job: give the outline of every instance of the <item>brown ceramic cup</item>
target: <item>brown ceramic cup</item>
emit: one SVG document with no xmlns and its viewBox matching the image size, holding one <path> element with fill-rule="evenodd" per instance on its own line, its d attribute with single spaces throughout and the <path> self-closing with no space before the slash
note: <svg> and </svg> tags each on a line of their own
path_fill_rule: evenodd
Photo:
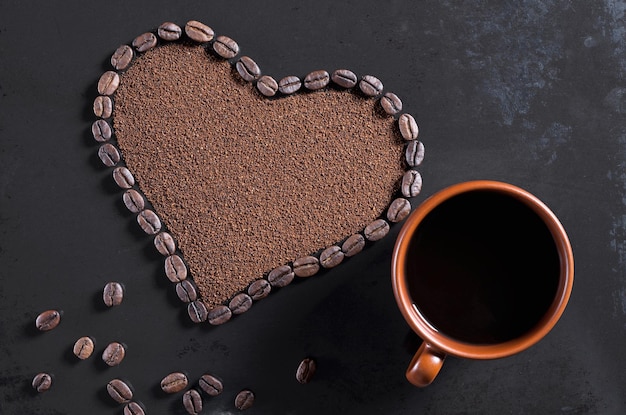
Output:
<svg viewBox="0 0 626 415">
<path fill-rule="evenodd" d="M 428 386 L 438 374 L 447 355 L 473 359 L 495 359 L 521 352 L 539 341 L 553 328 L 566 307 L 573 285 L 574 265 L 572 249 L 565 230 L 553 212 L 537 198 L 523 189 L 506 183 L 490 181 L 473 181 L 452 185 L 427 199 L 411 213 L 398 235 L 392 258 L 392 286 L 399 309 L 412 330 L 424 340 L 405 373 L 407 378 L 415 386 Z"/>
</svg>

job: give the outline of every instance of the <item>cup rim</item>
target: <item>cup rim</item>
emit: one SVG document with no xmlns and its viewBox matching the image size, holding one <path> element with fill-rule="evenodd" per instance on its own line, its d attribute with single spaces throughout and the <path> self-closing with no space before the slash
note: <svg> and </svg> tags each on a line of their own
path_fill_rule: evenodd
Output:
<svg viewBox="0 0 626 415">
<path fill-rule="evenodd" d="M 572 248 L 564 228 L 554 213 L 539 199 L 524 189 L 508 183 L 488 180 L 475 180 L 452 185 L 436 193 L 427 199 L 410 214 L 397 237 L 392 256 L 392 287 L 397 304 L 404 318 L 412 329 L 427 343 L 445 353 L 459 357 L 478 359 L 493 359 L 513 355 L 530 347 L 543 338 L 555 325 L 563 313 L 570 297 L 573 285 L 574 265 Z M 508 195 L 517 199 L 533 210 L 544 222 L 552 234 L 559 255 L 560 267 L 559 282 L 554 300 L 542 318 L 531 330 L 519 337 L 505 342 L 493 344 L 474 344 L 460 341 L 447 336 L 436 329 L 428 322 L 413 303 L 410 296 L 403 264 L 406 256 L 412 235 L 426 215 L 443 202 L 457 195 L 473 191 L 492 191 Z"/>
</svg>

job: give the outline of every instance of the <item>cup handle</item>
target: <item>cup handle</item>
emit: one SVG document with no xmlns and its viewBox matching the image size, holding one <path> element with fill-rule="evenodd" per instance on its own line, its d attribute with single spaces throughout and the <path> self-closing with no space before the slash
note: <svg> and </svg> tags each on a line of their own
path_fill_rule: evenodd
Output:
<svg viewBox="0 0 626 415">
<path fill-rule="evenodd" d="M 428 386 L 432 382 L 439 372 L 442 366 L 446 356 L 445 353 L 439 351 L 426 342 L 423 342 L 413 358 L 406 372 L 406 379 L 415 386 L 422 387 Z"/>
</svg>

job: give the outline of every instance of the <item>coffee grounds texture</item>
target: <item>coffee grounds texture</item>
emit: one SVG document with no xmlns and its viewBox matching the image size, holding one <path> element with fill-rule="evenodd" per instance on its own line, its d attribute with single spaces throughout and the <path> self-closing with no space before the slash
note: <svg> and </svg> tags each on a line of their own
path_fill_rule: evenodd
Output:
<svg viewBox="0 0 626 415">
<path fill-rule="evenodd" d="M 127 166 L 134 175 L 140 188 L 177 241 L 204 302 L 210 307 L 224 303 L 273 268 L 332 245 L 361 230 L 385 211 L 397 189 L 402 173 L 402 140 L 397 132 L 393 117 L 382 115 L 376 100 L 364 98 L 357 93 L 327 89 L 322 91 L 298 93 L 277 99 L 263 98 L 252 84 L 242 81 L 228 62 L 214 57 L 201 46 L 174 43 L 152 49 L 136 59 L 132 66 L 124 73 L 115 96 L 114 125 L 117 141 Z"/>
</svg>

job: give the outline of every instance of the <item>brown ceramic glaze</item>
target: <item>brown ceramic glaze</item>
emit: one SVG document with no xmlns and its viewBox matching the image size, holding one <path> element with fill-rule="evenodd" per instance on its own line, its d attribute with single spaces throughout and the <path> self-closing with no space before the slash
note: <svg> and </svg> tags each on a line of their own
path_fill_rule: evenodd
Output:
<svg viewBox="0 0 626 415">
<path fill-rule="evenodd" d="M 572 249 L 565 230 L 553 212 L 537 198 L 521 188 L 506 183 L 490 181 L 471 181 L 451 186 L 435 194 L 420 205 L 409 217 L 400 232 L 395 245 L 392 262 L 392 283 L 395 297 L 400 310 L 411 328 L 423 339 L 423 343 L 412 360 L 406 372 L 407 379 L 413 384 L 420 387 L 429 385 L 438 374 L 447 355 L 473 359 L 492 359 L 506 357 L 525 350 L 543 338 L 555 325 L 566 307 L 573 286 L 574 264 Z M 493 344 L 474 344 L 456 340 L 437 330 L 425 320 L 416 308 L 409 292 L 405 267 L 409 245 L 412 237 L 426 215 L 443 202 L 453 197 L 471 191 L 493 191 L 515 198 L 533 210 L 545 224 L 553 237 L 559 257 L 559 277 L 556 293 L 547 311 L 536 325 L 524 334 L 511 340 Z"/>
</svg>

